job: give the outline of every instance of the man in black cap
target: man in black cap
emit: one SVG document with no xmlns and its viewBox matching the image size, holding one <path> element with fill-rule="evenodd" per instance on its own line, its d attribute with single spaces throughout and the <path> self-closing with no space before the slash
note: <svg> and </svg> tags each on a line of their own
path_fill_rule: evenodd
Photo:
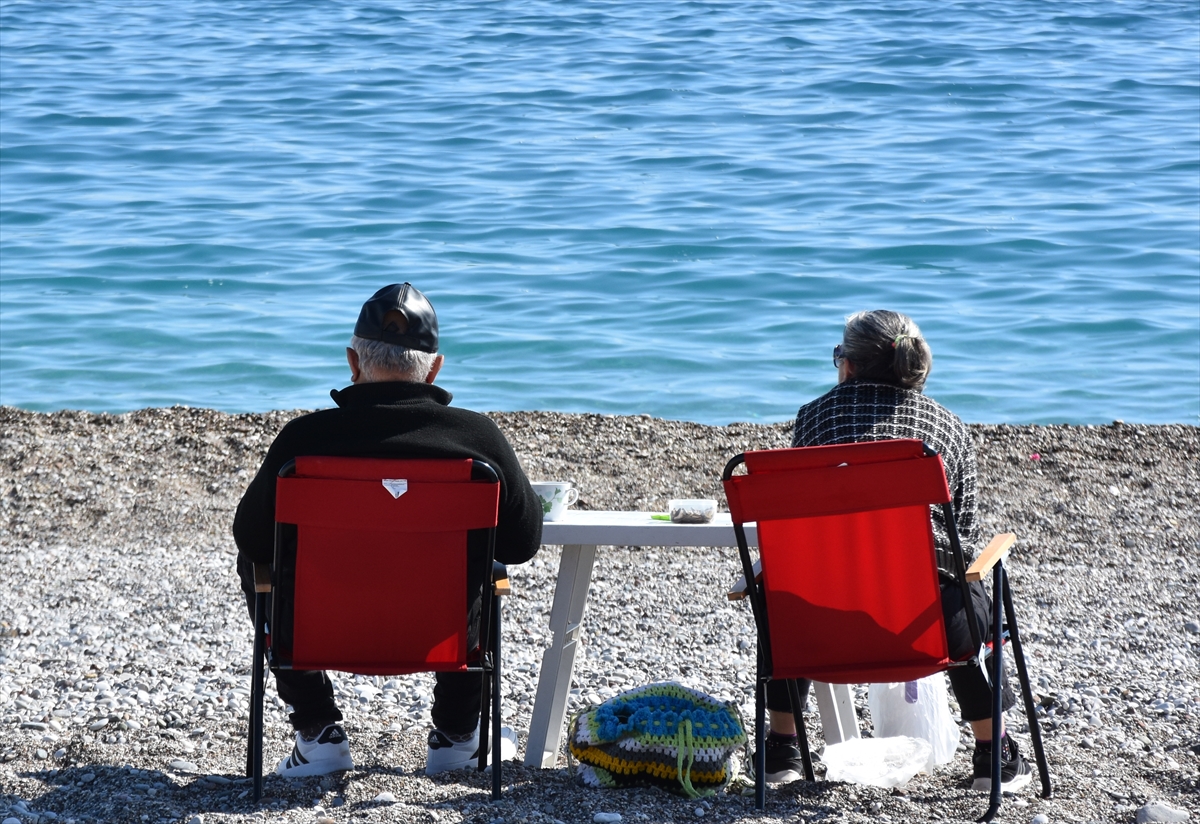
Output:
<svg viewBox="0 0 1200 824">
<path fill-rule="evenodd" d="M 330 393 L 337 406 L 295 418 L 281 430 L 238 506 L 232 531 L 239 550 L 237 569 L 253 614 L 253 564 L 273 561 L 275 493 L 278 472 L 290 459 L 305 455 L 417 458 L 476 458 L 494 467 L 502 482 L 494 557 L 505 565 L 530 560 L 540 546 L 542 506 L 519 465 L 513 449 L 493 421 L 483 415 L 450 406 L 451 394 L 433 385 L 445 359 L 438 351 L 438 323 L 432 305 L 420 291 L 406 283 L 383 287 L 363 305 L 346 353 L 353 385 Z M 281 699 L 292 707 L 291 720 L 297 734 L 293 752 L 279 762 L 275 772 L 288 777 L 321 775 L 354 767 L 330 679 L 320 671 L 279 671 L 275 677 Z M 428 739 L 427 775 L 477 764 L 478 728 L 482 683 L 480 674 L 438 673 L 431 716 L 435 726 Z M 510 759 L 516 752 L 516 735 L 506 728 L 502 736 L 502 756 Z M 469 583 L 478 600 L 483 581 Z"/>
</svg>

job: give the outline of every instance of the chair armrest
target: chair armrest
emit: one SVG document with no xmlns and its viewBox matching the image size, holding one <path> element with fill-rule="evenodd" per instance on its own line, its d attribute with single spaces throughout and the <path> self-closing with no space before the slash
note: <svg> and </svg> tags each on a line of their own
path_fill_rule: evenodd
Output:
<svg viewBox="0 0 1200 824">
<path fill-rule="evenodd" d="M 731 601 L 735 601 L 744 599 L 746 595 L 747 583 L 745 576 L 742 575 L 727 594 L 727 599 Z M 762 574 L 762 566 L 761 559 L 754 562 L 752 569 L 754 573 L 756 582 L 761 582 Z"/>
<path fill-rule="evenodd" d="M 270 593 L 272 590 L 271 575 L 271 569 L 269 564 L 254 563 L 253 567 L 254 571 L 255 593 Z"/>
<path fill-rule="evenodd" d="M 494 562 L 492 578 L 493 594 L 496 596 L 510 596 L 512 591 L 510 580 L 505 566 L 499 562 Z"/>
<path fill-rule="evenodd" d="M 1002 533 L 995 536 L 966 571 L 966 581 L 971 582 L 981 581 L 989 573 L 996 563 L 1007 557 L 1013 544 L 1017 541 L 1014 533 Z"/>
</svg>

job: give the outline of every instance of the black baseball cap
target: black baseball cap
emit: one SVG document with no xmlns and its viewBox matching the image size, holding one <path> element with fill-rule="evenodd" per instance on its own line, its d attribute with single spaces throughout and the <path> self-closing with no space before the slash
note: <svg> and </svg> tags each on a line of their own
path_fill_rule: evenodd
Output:
<svg viewBox="0 0 1200 824">
<path fill-rule="evenodd" d="M 360 338 L 380 341 L 430 353 L 436 353 L 438 349 L 438 321 L 432 305 L 422 293 L 407 282 L 386 286 L 378 291 L 363 305 L 353 333 Z M 395 318 L 388 320 L 388 313 L 399 312 L 407 322 L 406 328 L 402 328 Z"/>
</svg>

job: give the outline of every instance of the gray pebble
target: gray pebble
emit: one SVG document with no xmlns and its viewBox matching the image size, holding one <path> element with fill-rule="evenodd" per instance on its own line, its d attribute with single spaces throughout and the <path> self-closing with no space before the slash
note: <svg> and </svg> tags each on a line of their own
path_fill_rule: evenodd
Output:
<svg viewBox="0 0 1200 824">
<path fill-rule="evenodd" d="M 181 772 L 195 772 L 198 770 L 198 766 L 193 762 L 181 759 L 175 759 L 169 762 L 169 767 L 173 770 Z"/>
<path fill-rule="evenodd" d="M 1185 622 L 1184 626 L 1187 631 L 1194 634 L 1200 634 L 1200 621 L 1192 619 Z"/>
<path fill-rule="evenodd" d="M 88 772 L 80 776 L 79 781 L 82 783 L 90 783 L 94 781 L 96 777 L 95 773 Z"/>
<path fill-rule="evenodd" d="M 1135 819 L 1138 824 L 1160 823 L 1165 824 L 1190 821 L 1190 815 L 1187 811 L 1173 808 L 1159 802 L 1151 802 L 1137 810 Z"/>
<path fill-rule="evenodd" d="M 613 812 L 598 812 L 593 817 L 594 824 L 618 824 L 622 819 L 621 814 Z"/>
<path fill-rule="evenodd" d="M 391 792 L 383 791 L 378 794 L 373 798 L 371 803 L 378 805 L 388 805 L 395 804 L 397 800 L 395 795 Z"/>
</svg>

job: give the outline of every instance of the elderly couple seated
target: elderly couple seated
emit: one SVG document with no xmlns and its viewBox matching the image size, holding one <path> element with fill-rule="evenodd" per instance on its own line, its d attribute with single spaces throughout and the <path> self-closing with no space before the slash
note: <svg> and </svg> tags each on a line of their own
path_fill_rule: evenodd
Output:
<svg viewBox="0 0 1200 824">
<path fill-rule="evenodd" d="M 473 458 L 489 463 L 500 479 L 500 496 L 494 544 L 495 561 L 516 565 L 532 559 L 541 544 L 542 507 L 506 438 L 487 416 L 451 406 L 451 394 L 433 384 L 444 362 L 438 351 L 438 322 L 432 305 L 420 291 L 406 283 L 383 287 L 363 305 L 346 352 L 353 385 L 331 392 L 336 407 L 297 417 L 281 430 L 238 506 L 233 531 L 238 549 L 238 572 L 253 615 L 255 599 L 255 565 L 272 563 L 275 538 L 276 478 L 287 463 L 300 456 L 369 456 L 377 458 Z M 942 456 L 962 544 L 970 556 L 978 538 L 976 457 L 971 437 L 961 420 L 921 392 L 933 359 L 917 325 L 903 314 L 880 310 L 850 316 L 832 356 L 839 383 L 823 396 L 799 408 L 792 445 L 800 447 L 892 439 L 919 439 Z M 279 696 L 290 708 L 296 743 L 274 770 L 283 777 L 315 776 L 353 768 L 351 751 L 330 678 L 320 670 L 279 669 L 275 678 Z M 480 763 L 480 709 L 484 681 L 478 672 L 438 672 L 436 680 L 425 771 L 427 776 Z M 991 748 L 1002 748 L 1002 789 L 1014 790 L 1030 782 L 1031 770 L 1004 729 L 992 728 L 992 689 L 980 667 L 963 667 L 950 671 L 951 685 L 975 737 L 974 788 L 991 789 Z M 981 583 L 971 584 L 972 604 L 964 604 L 940 509 L 933 509 L 934 531 L 950 654 L 970 652 L 969 620 L 977 623 L 980 637 L 990 639 L 990 596 Z M 771 727 L 765 743 L 765 778 L 768 783 L 792 782 L 801 776 L 801 754 L 786 681 L 771 681 L 766 695 Z M 506 727 L 501 732 L 501 759 L 516 756 L 516 735 Z M 1006 682 L 1002 686 L 1005 709 L 1014 702 Z M 483 584 L 476 582 L 475 611 Z"/>
</svg>

